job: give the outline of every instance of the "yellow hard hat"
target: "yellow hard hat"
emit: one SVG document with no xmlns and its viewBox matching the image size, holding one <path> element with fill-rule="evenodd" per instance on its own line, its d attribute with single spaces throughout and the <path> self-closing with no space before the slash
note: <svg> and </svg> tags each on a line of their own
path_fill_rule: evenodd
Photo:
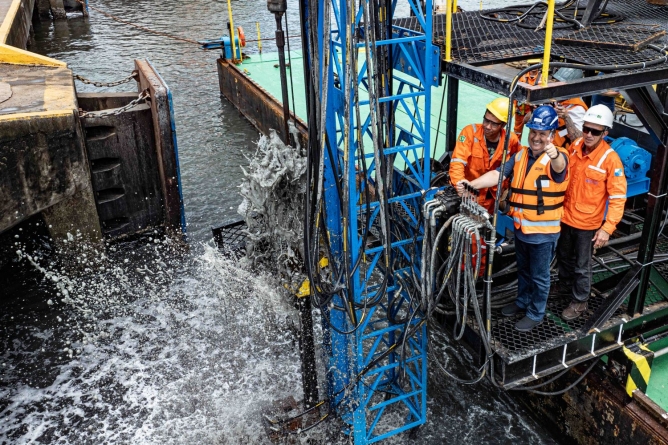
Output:
<svg viewBox="0 0 668 445">
<path fill-rule="evenodd" d="M 498 119 L 506 124 L 508 121 L 508 117 L 509 99 L 506 97 L 500 97 L 487 104 L 486 109 Z"/>
</svg>

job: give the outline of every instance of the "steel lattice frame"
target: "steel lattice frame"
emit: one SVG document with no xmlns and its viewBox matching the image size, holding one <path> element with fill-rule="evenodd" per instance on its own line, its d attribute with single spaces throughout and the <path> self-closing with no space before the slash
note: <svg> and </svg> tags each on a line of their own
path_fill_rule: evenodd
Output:
<svg viewBox="0 0 668 445">
<path fill-rule="evenodd" d="M 384 81 L 384 96 L 375 102 L 364 90 L 370 85 L 370 70 L 367 65 L 364 42 L 354 44 L 348 41 L 355 32 L 364 32 L 363 10 L 359 2 L 354 2 L 356 11 L 351 13 L 345 0 L 327 0 L 331 9 L 331 32 L 325 36 L 324 18 L 325 2 L 318 2 L 319 51 L 322 56 L 325 39 L 329 39 L 330 52 L 321 58 L 320 76 L 328 79 L 326 131 L 336 162 L 325 162 L 325 210 L 327 230 L 332 249 L 332 261 L 342 267 L 347 263 L 351 273 L 345 293 L 358 304 L 379 298 L 380 303 L 371 307 L 358 307 L 355 312 L 359 326 L 356 330 L 349 316 L 339 309 L 329 310 L 326 338 L 330 355 L 328 378 L 330 406 L 347 424 L 356 444 L 373 443 L 426 422 L 427 373 L 427 333 L 424 315 L 419 309 L 419 289 L 411 289 L 411 277 L 419 277 L 422 224 L 420 213 L 426 192 L 431 187 L 430 133 L 431 87 L 438 82 L 440 65 L 439 51 L 426 36 L 432 36 L 432 0 L 426 0 L 426 14 L 419 0 L 407 0 L 421 27 L 416 31 L 393 26 L 391 38 L 377 40 L 369 55 L 372 60 L 384 45 L 391 56 L 390 82 Z M 393 177 L 387 193 L 394 229 L 389 230 L 390 262 L 386 265 L 383 244 L 363 243 L 364 222 L 382 237 L 380 204 L 375 196 L 369 203 L 370 221 L 365 220 L 367 205 L 362 187 L 369 183 L 378 188 L 377 158 L 367 149 L 365 156 L 369 161 L 366 181 L 360 180 L 361 172 L 357 168 L 360 133 L 365 147 L 372 147 L 372 118 L 370 109 L 380 103 L 385 104 L 386 115 L 379 118 L 389 119 L 389 136 L 385 139 L 381 164 L 393 166 Z M 348 189 L 341 200 L 335 189 L 335 178 L 343 182 L 347 179 Z M 358 68 L 346 69 L 351 50 L 358 53 Z M 342 308 L 348 304 L 341 296 L 333 298 L 333 305 Z M 360 94 L 356 97 L 352 88 L 345 88 L 351 81 L 360 85 Z M 387 0 L 392 12 L 396 9 L 396 2 Z M 357 127 L 356 103 L 362 128 Z M 387 277 L 387 289 L 379 285 Z M 359 259 L 361 266 L 353 268 Z"/>
</svg>

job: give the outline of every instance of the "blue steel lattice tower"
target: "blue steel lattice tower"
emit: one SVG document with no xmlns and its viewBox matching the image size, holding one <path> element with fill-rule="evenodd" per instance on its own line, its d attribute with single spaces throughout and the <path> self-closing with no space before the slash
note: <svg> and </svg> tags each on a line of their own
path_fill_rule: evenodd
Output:
<svg viewBox="0 0 668 445">
<path fill-rule="evenodd" d="M 420 264 L 423 227 L 422 206 L 430 188 L 430 133 L 431 87 L 438 83 L 440 64 L 439 49 L 432 44 L 432 0 L 427 0 L 425 10 L 420 0 L 407 0 L 401 10 L 413 16 L 411 29 L 398 26 L 393 19 L 397 1 L 304 0 L 303 32 L 317 25 L 317 41 L 311 40 L 307 68 L 318 80 L 312 82 L 312 91 L 321 98 L 320 116 L 309 115 L 309 126 L 317 125 L 319 152 L 319 180 L 312 183 L 322 197 L 316 213 L 324 219 L 333 288 L 340 288 L 323 308 L 326 349 L 328 353 L 328 391 L 330 408 L 347 424 L 356 444 L 373 443 L 426 422 L 427 370 L 427 335 L 426 322 L 420 300 Z M 314 231 L 321 227 L 316 221 Z"/>
</svg>

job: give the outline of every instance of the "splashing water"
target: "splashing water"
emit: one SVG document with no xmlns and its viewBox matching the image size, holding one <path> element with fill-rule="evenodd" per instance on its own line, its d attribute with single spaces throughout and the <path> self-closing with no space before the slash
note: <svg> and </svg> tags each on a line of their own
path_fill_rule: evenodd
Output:
<svg viewBox="0 0 668 445">
<path fill-rule="evenodd" d="M 105 254 L 89 246 L 79 246 L 78 252 L 68 252 L 68 260 L 79 265 L 79 273 L 72 272 L 72 265 L 21 251 L 16 258 L 37 272 L 37 289 L 29 298 L 41 298 L 45 303 L 30 309 L 14 305 L 0 317 L 2 343 L 0 401 L 0 443 L 43 443 L 66 444 L 101 443 L 164 444 L 270 444 L 263 425 L 262 413 L 273 408 L 273 402 L 290 397 L 302 399 L 299 353 L 295 335 L 298 315 L 274 275 L 226 258 L 210 245 L 195 246 L 197 252 L 183 253 L 165 238 L 143 238 L 128 245 L 110 247 Z M 488 386 L 458 387 L 431 367 L 427 425 L 416 431 L 414 436 L 398 435 L 386 443 L 441 443 L 446 436 L 462 443 L 552 443 L 551 439 L 517 413 L 521 409 L 507 396 Z M 303 435 L 293 437 L 297 443 L 348 443 L 335 419 Z M 435 354 L 446 354 L 447 339 L 436 337 Z M 316 342 L 320 341 L 320 330 L 317 325 Z"/>
<path fill-rule="evenodd" d="M 283 143 L 273 129 L 268 137 L 262 136 L 259 141 L 257 150 L 248 167 L 243 170 L 245 178 L 240 187 L 240 193 L 243 198 L 238 210 L 247 223 L 247 254 L 255 264 L 262 262 L 270 267 L 276 267 L 286 275 L 292 275 L 299 267 L 302 257 L 303 229 L 301 220 L 303 213 L 303 201 L 305 190 L 306 159 L 303 155 L 299 146 L 294 148 Z M 294 140 L 298 140 L 297 132 L 292 125 Z"/>
<path fill-rule="evenodd" d="M 44 265 L 23 251 L 17 255 L 40 271 L 53 294 L 47 309 L 59 313 L 51 326 L 40 330 L 30 325 L 30 317 L 12 320 L 14 332 L 7 332 L 8 337 L 23 337 L 4 351 L 0 412 L 4 426 L 0 431 L 0 443 L 29 443 L 33 441 L 53 443 L 267 443 L 259 412 L 276 398 L 299 395 L 299 359 L 295 349 L 293 330 L 295 312 L 271 277 L 245 270 L 221 257 L 213 247 L 205 246 L 199 255 L 177 254 L 166 240 L 151 239 L 107 255 L 88 248 L 81 250 L 86 268 L 96 267 L 97 272 L 73 277 L 54 263 Z M 34 374 L 48 368 L 49 372 L 38 382 Z M 10 324 L 5 313 L 3 325 Z"/>
</svg>

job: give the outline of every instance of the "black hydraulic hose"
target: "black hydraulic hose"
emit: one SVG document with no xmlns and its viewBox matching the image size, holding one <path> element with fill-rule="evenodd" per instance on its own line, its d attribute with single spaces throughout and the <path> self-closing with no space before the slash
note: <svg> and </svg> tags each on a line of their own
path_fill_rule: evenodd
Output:
<svg viewBox="0 0 668 445">
<path fill-rule="evenodd" d="M 613 246 L 627 242 L 633 241 L 641 238 L 642 236 L 642 232 L 638 232 L 633 234 L 609 240 L 607 244 L 603 248 L 610 246 Z"/>
<path fill-rule="evenodd" d="M 594 368 L 598 363 L 599 358 L 598 357 L 593 360 L 591 365 L 571 384 L 565 388 L 561 390 L 552 392 L 547 392 L 530 389 L 526 390 L 531 393 L 540 395 L 549 396 L 561 395 L 567 392 L 579 384 Z"/>
<path fill-rule="evenodd" d="M 532 4 L 518 5 L 503 8 L 499 8 L 485 11 L 485 14 L 481 13 L 480 17 L 486 20 L 500 22 L 511 23 L 523 20 L 526 17 L 537 7 L 542 6 L 548 7 L 548 2 L 543 1 Z M 520 11 L 524 8 L 529 8 L 516 18 L 508 19 L 501 19 L 497 17 L 494 17 L 490 14 L 496 14 L 500 12 L 515 11 Z M 555 8 L 555 12 L 569 7 L 577 0 L 570 0 Z"/>
<path fill-rule="evenodd" d="M 513 391 L 530 390 L 534 390 L 545 386 L 555 381 L 571 370 L 571 368 L 567 368 L 562 371 L 558 373 L 553 376 L 548 380 L 535 385 L 530 386 L 510 388 L 509 390 Z"/>
<path fill-rule="evenodd" d="M 480 369 L 478 376 L 471 379 L 464 379 L 453 374 L 448 371 L 432 353 L 432 361 L 436 362 L 439 368 L 447 377 L 452 379 L 461 384 L 468 385 L 472 385 L 477 383 L 481 381 L 486 375 L 486 361 Z"/>
</svg>

